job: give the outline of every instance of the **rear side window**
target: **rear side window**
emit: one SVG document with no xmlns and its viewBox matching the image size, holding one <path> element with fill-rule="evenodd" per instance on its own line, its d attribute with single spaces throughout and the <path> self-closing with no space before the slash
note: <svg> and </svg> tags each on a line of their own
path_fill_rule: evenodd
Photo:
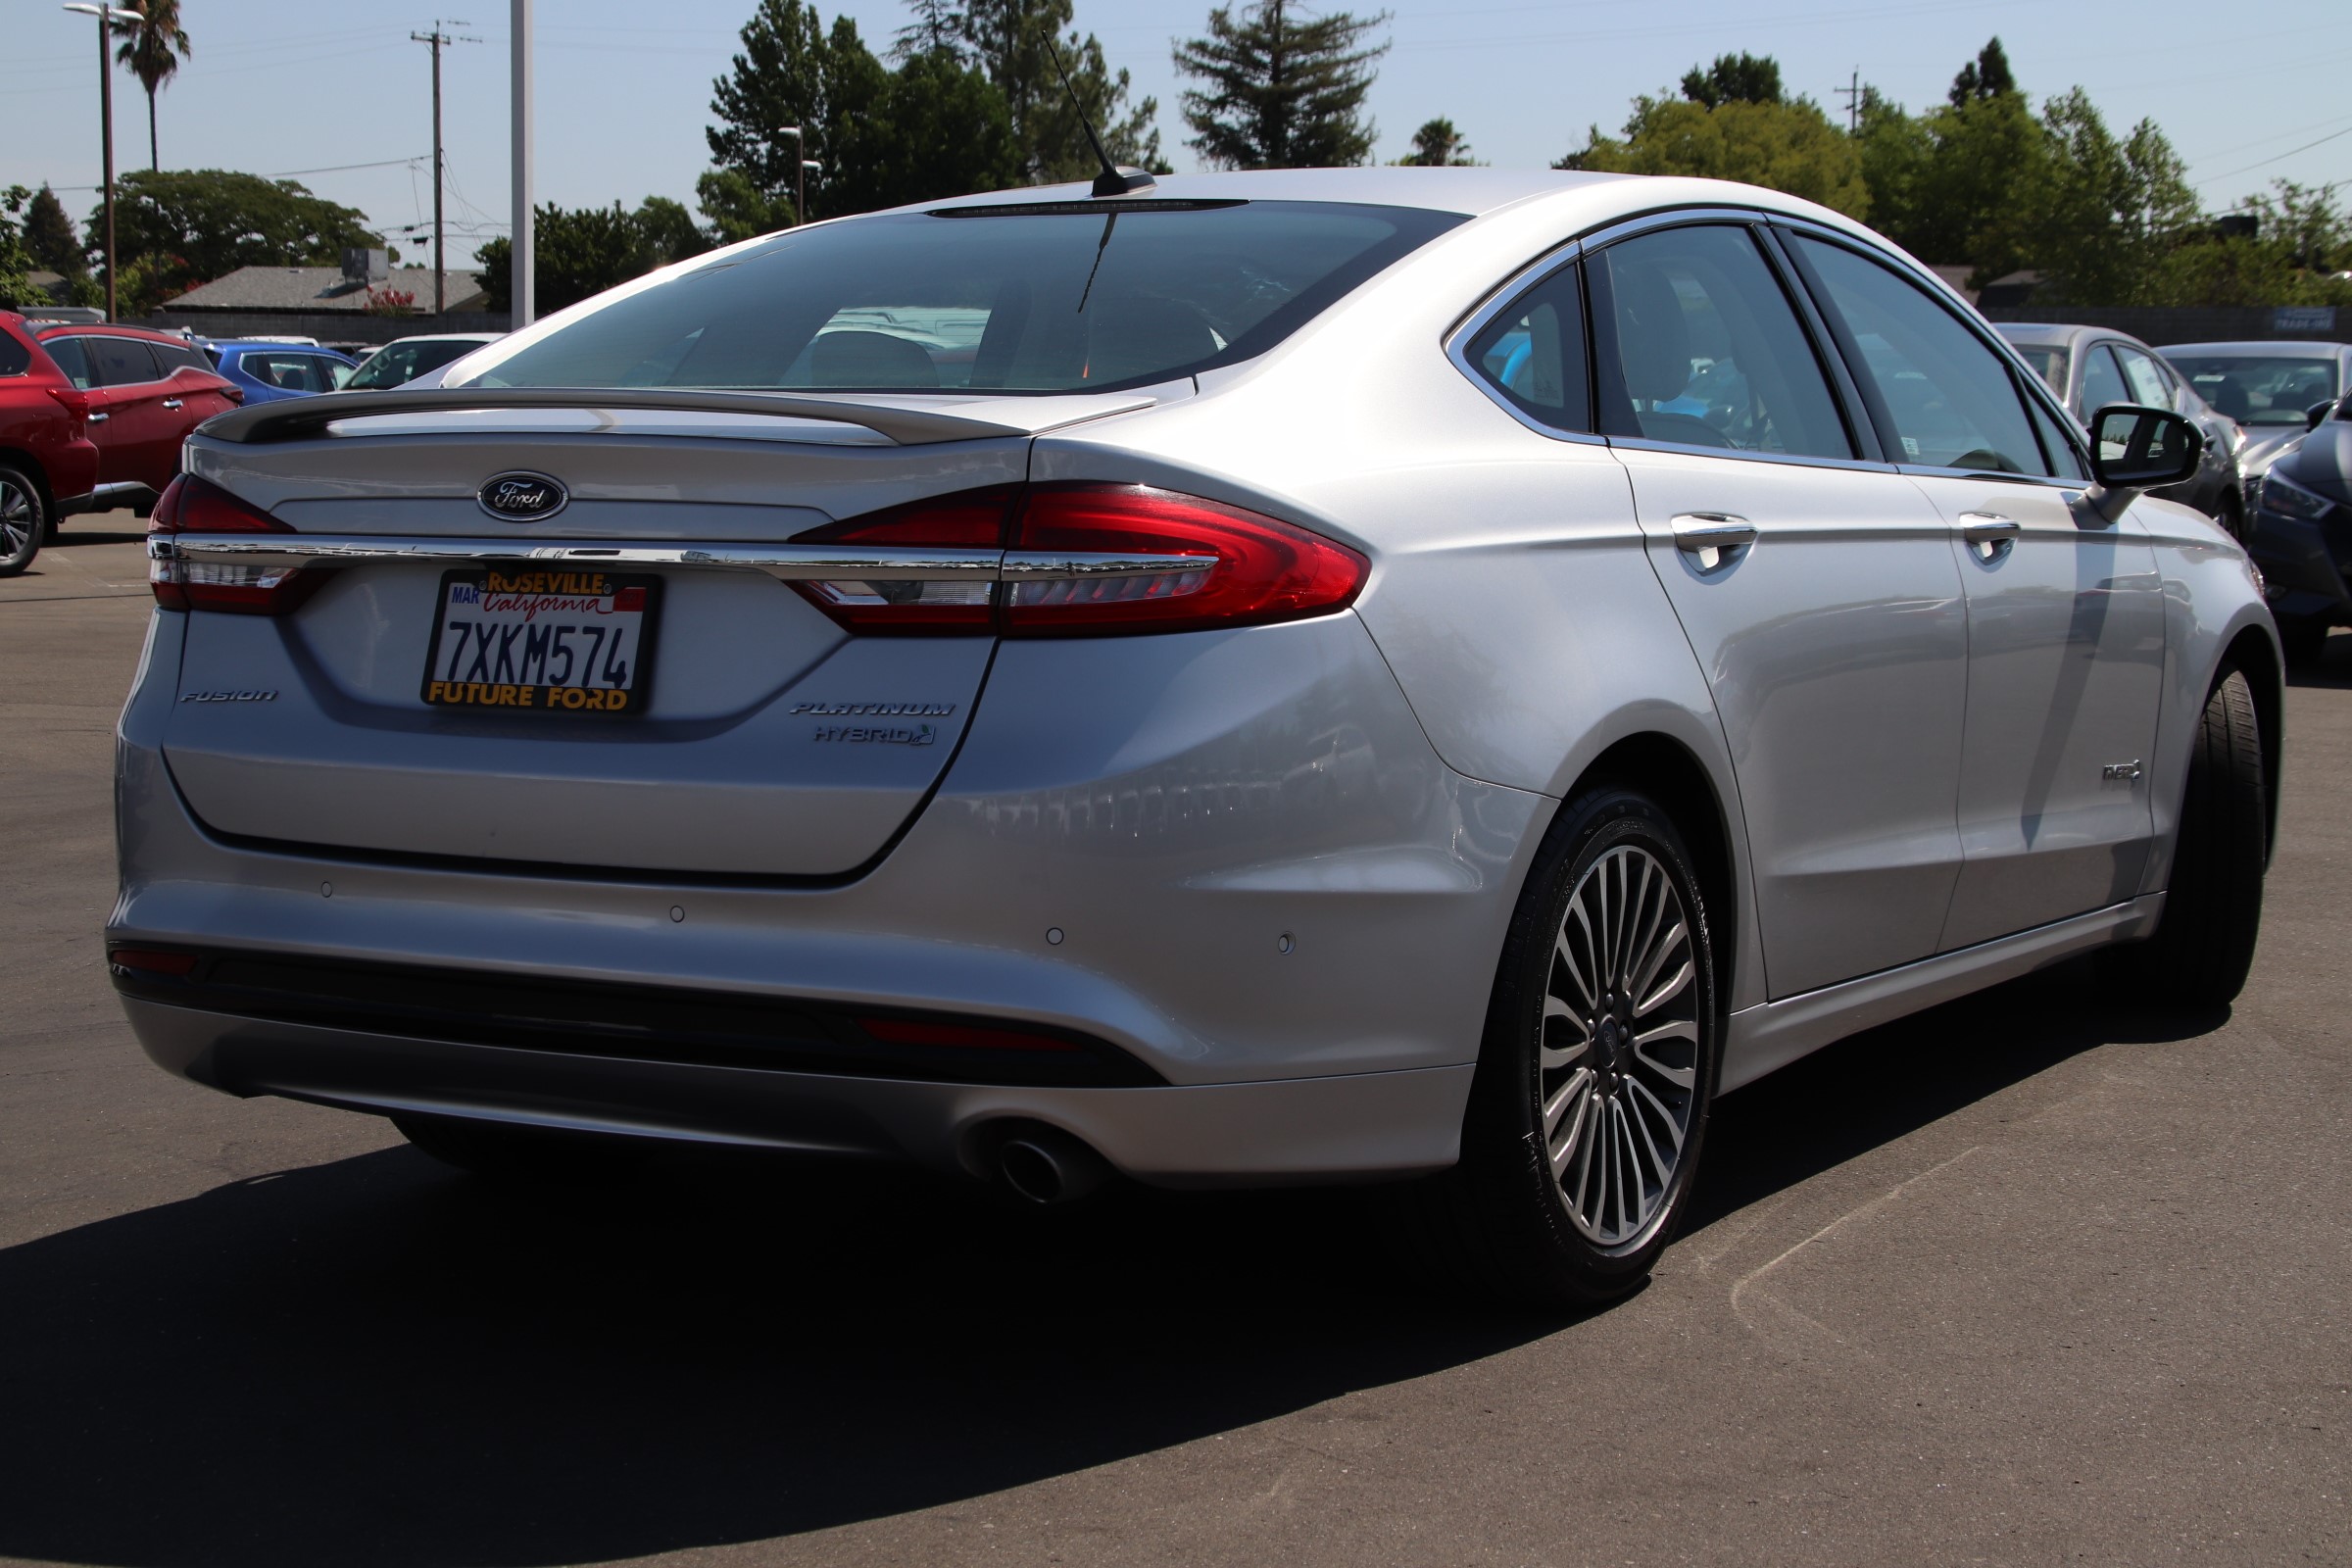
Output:
<svg viewBox="0 0 2352 1568">
<path fill-rule="evenodd" d="M 1594 291 L 1603 432 L 1696 447 L 1824 458 L 1855 457 L 1821 366 L 1784 291 L 1744 227 L 1710 225 L 1663 230 L 1620 241 L 1586 264 Z"/>
<path fill-rule="evenodd" d="M 0 375 L 12 376 L 26 373 L 30 365 L 30 350 L 12 334 L 0 329 Z"/>
<path fill-rule="evenodd" d="M 82 339 L 72 337 L 50 337 L 42 340 L 40 345 L 75 388 L 87 390 L 96 385 Z"/>
<path fill-rule="evenodd" d="M 103 336 L 82 339 L 89 349 L 94 369 L 101 385 L 114 386 L 150 382 L 162 378 L 155 356 L 148 344 L 142 341 Z"/>
<path fill-rule="evenodd" d="M 247 374 L 267 385 L 304 393 L 320 393 L 334 390 L 330 362 L 319 356 L 297 353 L 248 353 L 241 359 L 241 366 Z"/>
<path fill-rule="evenodd" d="M 1539 423 L 1563 431 L 1586 432 L 1592 429 L 1582 293 L 1578 267 L 1571 265 L 1560 268 L 1506 307 L 1469 341 L 1465 357 L 1475 370 L 1514 407 Z"/>
<path fill-rule="evenodd" d="M 1151 384 L 1258 356 L 1396 259 L 1464 220 L 1460 215 L 1413 209 L 1300 202 L 1202 203 L 1148 201 L 1070 202 L 871 217 L 788 232 L 600 305 L 536 340 L 490 353 L 467 379 L 483 386 L 663 386 L 733 389 L 1075 392 Z"/>
<path fill-rule="evenodd" d="M 195 368 L 209 373 L 213 368 L 202 352 L 192 345 L 179 343 L 152 343 L 148 345 L 156 355 L 163 374 L 167 377 L 182 368 Z"/>
<path fill-rule="evenodd" d="M 2081 400 L 2079 412 L 2085 421 L 2101 407 L 2134 401 L 2126 390 L 2126 384 L 2108 346 L 2102 343 L 2091 346 L 2084 351 Z"/>
<path fill-rule="evenodd" d="M 1874 398 L 1886 444 L 1898 461 L 1932 466 L 2029 474 L 2050 473 L 2006 363 L 1937 301 L 1889 270 L 1840 246 L 1799 235 L 1795 243 L 1814 268 L 1824 288 L 1824 312 L 1842 325 L 1854 375 Z"/>
</svg>

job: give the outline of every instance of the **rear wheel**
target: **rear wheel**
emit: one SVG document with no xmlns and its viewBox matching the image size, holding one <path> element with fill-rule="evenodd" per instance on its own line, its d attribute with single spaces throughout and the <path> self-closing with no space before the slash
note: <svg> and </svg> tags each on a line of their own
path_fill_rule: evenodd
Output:
<svg viewBox="0 0 2352 1568">
<path fill-rule="evenodd" d="M 394 1125 L 413 1146 L 445 1164 L 485 1179 L 516 1183 L 597 1180 L 624 1174 L 646 1160 L 650 1152 L 637 1141 L 458 1117 L 423 1115 L 393 1116 Z"/>
<path fill-rule="evenodd" d="M 1465 1122 L 1461 1163 L 1427 1188 L 1425 1217 L 1441 1257 L 1507 1297 L 1553 1306 L 1605 1302 L 1639 1286 L 1673 1234 L 1686 1208 L 1717 1075 L 1720 1049 L 1712 954 L 1705 912 L 1682 841 L 1664 810 L 1641 793 L 1614 787 L 1592 790 L 1569 804 L 1538 858 L 1508 938 Z"/>
<path fill-rule="evenodd" d="M 2195 1006 L 2224 1006 L 2242 991 L 2258 939 L 2269 835 L 2267 784 L 2256 710 L 2247 677 L 2231 668 L 2216 683 L 2204 709 L 2191 754 L 2164 914 L 2153 938 L 2108 955 L 2111 976 L 2130 997 Z"/>
<path fill-rule="evenodd" d="M 42 491 L 27 475 L 14 466 L 0 466 L 0 577 L 20 574 L 31 564 L 48 534 L 51 522 Z"/>
</svg>

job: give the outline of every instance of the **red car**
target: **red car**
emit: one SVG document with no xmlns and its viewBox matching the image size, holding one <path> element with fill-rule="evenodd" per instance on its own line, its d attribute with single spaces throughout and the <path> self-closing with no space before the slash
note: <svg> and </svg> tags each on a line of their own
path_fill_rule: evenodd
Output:
<svg viewBox="0 0 2352 1568">
<path fill-rule="evenodd" d="M 167 334 L 117 324 L 37 324 L 0 311 L 0 575 L 14 575 L 28 566 L 61 515 L 125 505 L 143 515 L 178 469 L 181 441 L 197 424 L 241 403 L 240 391 L 214 370 L 199 348 Z"/>
</svg>

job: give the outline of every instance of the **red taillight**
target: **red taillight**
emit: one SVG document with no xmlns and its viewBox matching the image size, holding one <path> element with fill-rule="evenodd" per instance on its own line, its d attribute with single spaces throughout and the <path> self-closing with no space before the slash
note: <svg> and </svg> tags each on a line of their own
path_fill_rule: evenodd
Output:
<svg viewBox="0 0 2352 1568">
<path fill-rule="evenodd" d="M 1263 624 L 1327 613 L 1350 605 L 1368 574 L 1368 562 L 1352 550 L 1276 518 L 1210 501 L 1140 486 L 1058 484 L 1033 488 L 1015 524 L 1006 560 L 1002 628 L 1005 636 L 1022 637 L 1169 631 Z"/>
<path fill-rule="evenodd" d="M 295 530 L 223 489 L 191 474 L 176 476 L 159 499 L 150 516 L 150 583 L 158 605 L 168 608 L 279 615 L 300 605 L 323 574 L 293 566 L 188 561 L 155 548 L 152 541 L 184 534 L 291 533 Z"/>
<path fill-rule="evenodd" d="M 985 634 L 994 624 L 993 582 L 982 577 L 942 580 L 869 580 L 848 577 L 792 584 L 845 628 L 860 632 Z M 829 525 L 796 536 L 794 543 L 873 548 L 879 561 L 928 551 L 998 551 L 1003 547 L 1007 516 L 1017 493 L 1012 487 L 995 487 L 937 498 Z"/>
<path fill-rule="evenodd" d="M 1279 519 L 1211 501 L 1141 486 L 1074 483 L 967 492 L 832 525 L 798 536 L 796 543 L 872 547 L 877 564 L 901 565 L 919 551 L 975 552 L 1003 549 L 999 581 L 975 575 L 944 580 L 831 580 L 794 584 L 841 625 L 863 633 L 995 633 L 1009 637 L 1102 635 L 1257 625 L 1331 612 L 1351 604 L 1368 574 L 1368 563 L 1357 552 Z"/>
</svg>

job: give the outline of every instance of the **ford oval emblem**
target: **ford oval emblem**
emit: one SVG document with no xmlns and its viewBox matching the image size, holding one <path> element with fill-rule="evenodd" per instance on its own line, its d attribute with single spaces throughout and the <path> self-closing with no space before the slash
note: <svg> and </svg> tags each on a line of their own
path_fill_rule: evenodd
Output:
<svg viewBox="0 0 2352 1568">
<path fill-rule="evenodd" d="M 496 475 L 487 480 L 477 492 L 478 504 L 491 515 L 512 522 L 534 522 L 557 514 L 568 504 L 568 492 L 561 482 L 547 475 L 525 471 L 512 471 Z"/>
</svg>

